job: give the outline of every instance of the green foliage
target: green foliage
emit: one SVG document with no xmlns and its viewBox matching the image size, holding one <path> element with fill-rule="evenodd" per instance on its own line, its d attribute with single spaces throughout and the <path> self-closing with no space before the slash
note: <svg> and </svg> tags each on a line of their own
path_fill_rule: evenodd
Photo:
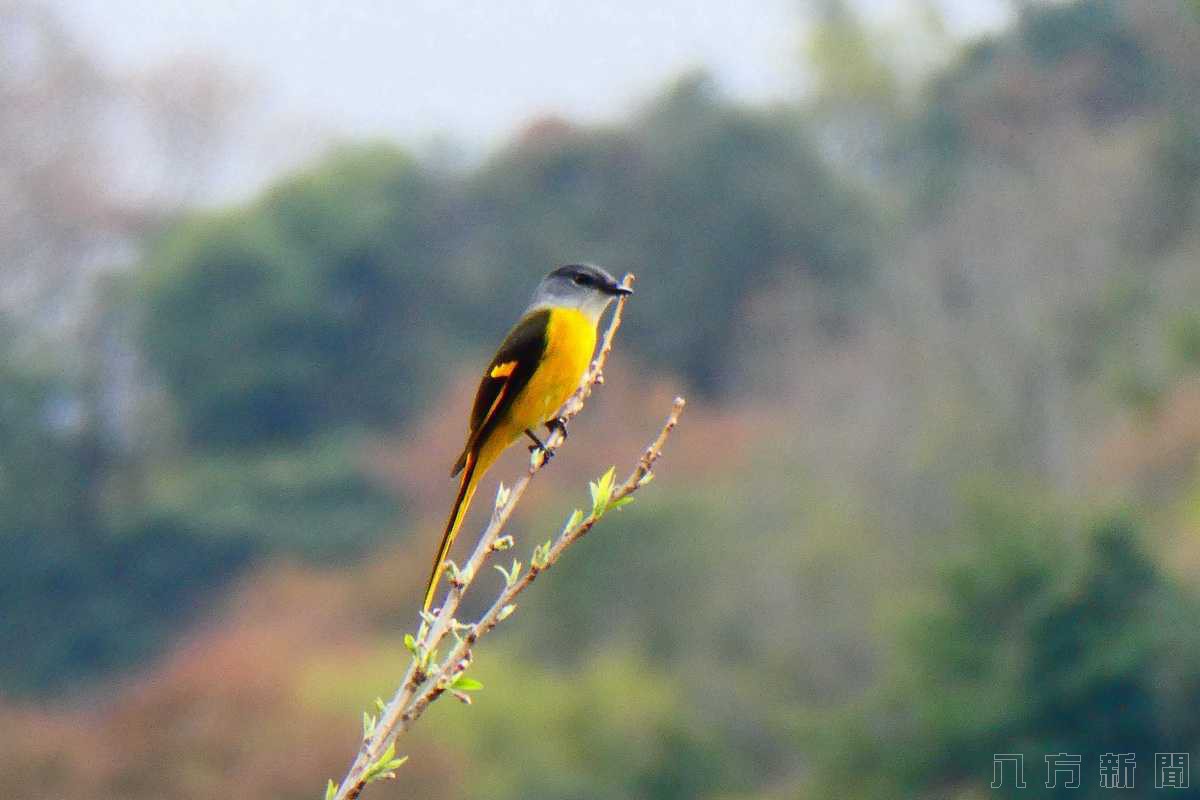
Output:
<svg viewBox="0 0 1200 800">
<path fill-rule="evenodd" d="M 494 569 L 500 572 L 504 577 L 506 587 L 512 587 L 520 577 L 521 573 L 522 563 L 514 559 L 512 563 L 511 568 L 506 570 L 502 565 L 493 565 Z"/>
<path fill-rule="evenodd" d="M 463 752 L 474 754 L 471 768 L 462 772 L 468 794 L 531 800 L 568 797 L 595 800 L 602 798 L 637 798 L 644 800 L 702 796 L 718 783 L 730 790 L 744 784 L 747 776 L 730 770 L 718 746 L 719 734 L 689 717 L 686 698 L 672 676 L 623 652 L 610 652 L 595 659 L 576 674 L 561 675 L 545 671 L 536 663 L 491 647 L 473 670 L 484 676 L 491 690 L 466 713 L 440 712 L 425 723 L 437 741 L 454 742 Z M 538 735 L 514 737 L 514 725 Z"/>
<path fill-rule="evenodd" d="M 873 592 L 898 585 L 886 573 L 898 560 L 883 542 L 864 538 L 845 505 L 829 502 L 830 493 L 813 490 L 795 475 L 762 463 L 754 467 L 755 485 L 706 480 L 701 487 L 682 491 L 677 481 L 639 499 L 639 509 L 583 539 L 537 585 L 538 597 L 524 604 L 507 638 L 568 679 L 597 669 L 596 662 L 611 658 L 642 658 L 662 671 L 643 678 L 680 701 L 674 713 L 687 720 L 687 737 L 711 737 L 721 756 L 705 766 L 710 784 L 728 789 L 754 782 L 753 773 L 783 775 L 801 766 L 794 734 L 805 705 L 818 696 L 824 703 L 855 681 L 870 656 L 861 647 L 871 625 Z M 472 668 L 490 689 L 471 715 L 489 708 L 503 688 L 504 676 L 487 671 L 486 654 Z M 630 706 L 619 693 L 590 725 L 620 725 Z M 660 765 L 664 785 L 685 765 L 663 760 Z M 661 786 L 662 797 L 691 797 L 686 789 Z M 553 529 L 558 520 L 546 518 L 533 529 Z M 542 725 L 539 709 L 529 731 Z M 753 509 L 753 521 L 747 529 L 746 509 Z"/>
<path fill-rule="evenodd" d="M 819 156 L 796 117 L 784 112 L 751 112 L 722 105 L 703 79 L 684 80 L 644 117 L 643 149 L 654 179 L 640 199 L 645 205 L 628 209 L 642 221 L 630 226 L 635 235 L 628 239 L 632 252 L 615 256 L 613 263 L 647 263 L 646 284 L 637 297 L 662 324 L 658 329 L 633 330 L 635 342 L 677 369 L 682 368 L 698 389 L 729 391 L 741 376 L 729 366 L 737 363 L 740 327 L 732 298 L 762 296 L 778 284 L 804 278 L 849 291 L 861 287 L 873 273 L 876 224 L 864 201 L 837 178 Z M 654 336 L 652 349 L 641 331 Z"/>
<path fill-rule="evenodd" d="M 854 9 L 841 0 L 825 0 L 820 6 L 820 17 L 809 34 L 805 49 L 806 62 L 817 74 L 817 86 L 823 96 L 835 98 L 841 102 L 860 102 L 886 105 L 894 101 L 898 89 L 896 77 L 886 61 L 877 41 L 873 41 L 872 31 L 859 19 Z"/>
<path fill-rule="evenodd" d="M 1185 107 L 1178 109 L 1164 122 L 1144 179 L 1142 207 L 1130 214 L 1130 220 L 1127 226 L 1131 245 L 1142 252 L 1158 255 L 1165 254 L 1187 234 L 1194 221 L 1200 193 L 1200 110 L 1190 106 L 1200 94 L 1199 90 L 1194 96 L 1184 95 L 1176 101 Z"/>
<path fill-rule="evenodd" d="M 87 451 L 94 443 L 70 423 L 70 418 L 76 411 L 68 384 L 4 350 L 0 352 L 0 385 L 4 386 L 0 399 L 0 492 L 5 500 L 0 505 L 0 519 L 7 531 L 33 530 L 45 526 L 61 530 L 79 522 L 92 523 L 85 487 L 90 484 Z M 77 515 L 87 515 L 83 521 Z"/>
<path fill-rule="evenodd" d="M 478 691 L 484 689 L 483 685 L 480 681 L 460 675 L 452 681 L 450 688 L 454 690 L 467 692 L 472 691 Z"/>
<path fill-rule="evenodd" d="M 1168 334 L 1172 351 L 1176 359 L 1181 365 L 1193 370 L 1200 366 L 1200 314 L 1191 313 L 1181 315 L 1172 321 Z"/>
<path fill-rule="evenodd" d="M 536 546 L 530 560 L 531 566 L 536 569 L 542 569 L 547 565 L 552 544 L 552 540 L 547 540 L 540 545 Z"/>
<path fill-rule="evenodd" d="M 1194 626 L 1188 622 L 1200 608 L 1195 598 L 1180 592 L 1144 552 L 1137 524 L 1118 515 L 1078 527 L 1056 512 L 1043 512 L 1012 500 L 984 500 L 977 507 L 960 554 L 950 557 L 937 578 L 938 592 L 927 607 L 912 611 L 901 625 L 899 654 L 878 694 L 846 714 L 832 738 L 823 730 L 819 746 L 826 752 L 821 784 L 897 796 L 919 796 L 946 787 L 982 790 L 991 778 L 992 753 L 1024 751 L 1032 764 L 1049 752 L 1085 753 L 1087 761 L 1104 752 L 1137 752 L 1140 763 L 1152 763 L 1152 753 L 1188 750 L 1200 741 L 1200 724 L 1177 710 L 1195 706 L 1200 690 L 1193 677 L 1181 683 L 1163 682 L 1162 675 L 1200 675 L 1200 651 Z M 1070 796 L 1103 796 L 1098 780 Z"/>
<path fill-rule="evenodd" d="M 1102 76 L 1090 86 L 1080 99 L 1093 120 L 1114 119 L 1151 99 L 1160 82 L 1156 64 L 1128 21 L 1129 6 L 1116 0 L 1084 0 L 1072 3 L 1040 5 L 1021 15 L 1020 35 L 1024 45 L 1035 58 L 1049 65 L 1059 65 L 1081 55 L 1097 58 L 1103 66 Z"/>
<path fill-rule="evenodd" d="M 311 441 L 305 445 L 263 447 L 239 453 L 202 454 L 161 465 L 148 480 L 147 494 L 141 512 L 184 521 L 215 539 L 242 540 L 263 551 L 296 553 L 311 559 L 326 561 L 349 557 L 379 538 L 397 512 L 393 497 L 362 475 L 360 439 L 352 436 Z"/>
<path fill-rule="evenodd" d="M 395 754 L 395 743 L 391 742 L 382 755 L 373 763 L 368 768 L 363 777 L 366 785 L 379 780 L 395 778 L 395 770 L 401 766 L 408 760 L 408 756 L 397 758 Z"/>
<path fill-rule="evenodd" d="M 147 354 L 164 377 L 180 405 L 189 434 L 196 441 L 230 442 L 295 436 L 313 429 L 319 410 L 303 390 L 317 380 L 321 359 L 316 337 L 307 330 L 310 306 L 302 295 L 306 276 L 294 274 L 304 265 L 299 253 L 288 252 L 280 236 L 258 220 L 229 215 L 192 222 L 174 233 L 157 260 L 160 265 L 143 277 L 147 311 L 143 342 Z"/>
<path fill-rule="evenodd" d="M 608 508 L 611 498 L 615 476 L 615 467 L 610 467 L 597 481 L 589 482 L 589 491 L 592 503 L 592 515 L 597 518 L 601 517 Z"/>
<path fill-rule="evenodd" d="M 721 389 L 717 365 L 732 356 L 737 320 L 729 314 L 730 299 L 767 290 L 772 282 L 805 275 L 835 284 L 859 280 L 871 270 L 870 216 L 863 203 L 827 169 L 791 115 L 750 111 L 721 101 L 702 78 L 682 82 L 625 132 L 550 130 L 498 156 L 463 179 L 432 175 L 394 149 L 376 146 L 345 150 L 279 186 L 248 208 L 190 219 L 172 229 L 151 253 L 138 285 L 143 321 L 141 343 L 178 404 L 188 436 L 197 444 L 239 447 L 261 441 L 290 441 L 343 424 L 392 425 L 423 400 L 446 374 L 447 356 L 465 342 L 482 349 L 496 340 L 546 268 L 581 256 L 650 277 L 638 298 L 648 327 L 631 330 L 650 359 L 681 368 L 702 388 Z"/>
<path fill-rule="evenodd" d="M 246 542 L 216 541 L 169 521 L 147 521 L 135 529 L 110 531 L 48 526 L 0 530 L 0 641 L 0 651 L 8 655 L 0 661 L 0 688 L 9 693 L 40 693 L 140 662 L 154 653 L 165 640 L 204 611 L 211 592 L 248 567 L 254 552 Z"/>
<path fill-rule="evenodd" d="M 431 258 L 430 216 L 438 196 L 422 169 L 396 150 L 365 148 L 336 155 L 313 171 L 285 183 L 252 208 L 191 219 L 173 229 L 151 253 L 148 268 L 138 277 L 143 319 L 142 346 L 178 403 L 189 438 L 197 444 L 244 446 L 258 442 L 292 441 L 335 425 L 390 422 L 419 396 L 413 389 L 438 350 L 433 332 L 425 327 L 440 299 Z"/>
<path fill-rule="evenodd" d="M 0 510 L 0 654 L 0 693 L 42 693 L 86 676 L 126 666 L 145 658 L 182 621 L 194 617 L 211 588 L 245 568 L 254 552 L 247 542 L 211 540 L 174 520 L 147 516 L 135 522 L 111 524 L 102 513 L 100 493 L 107 456 L 103 443 L 73 413 L 78 396 L 69 385 L 7 352 L 0 355 Z"/>
</svg>

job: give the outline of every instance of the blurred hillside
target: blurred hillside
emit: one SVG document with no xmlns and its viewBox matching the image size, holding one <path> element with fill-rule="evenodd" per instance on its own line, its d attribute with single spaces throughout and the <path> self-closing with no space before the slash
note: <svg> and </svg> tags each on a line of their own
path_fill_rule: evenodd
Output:
<svg viewBox="0 0 1200 800">
<path fill-rule="evenodd" d="M 414 757 L 383 797 L 591 798 L 976 797 L 990 793 L 992 752 L 1024 752 L 1034 782 L 1047 752 L 1137 752 L 1146 797 L 1153 752 L 1199 752 L 1200 652 L 1196 629 L 1200 471 L 1200 14 L 1187 4 L 1021 3 L 1009 28 L 987 39 L 958 43 L 916 5 L 906 28 L 877 28 L 840 2 L 825 2 L 801 50 L 817 84 L 802 100 L 766 109 L 734 102 L 701 73 L 683 76 L 621 124 L 602 129 L 542 118 L 477 169 L 459 172 L 385 142 L 344 144 L 244 206 L 194 213 L 183 176 L 219 145 L 228 87 L 216 69 L 181 70 L 150 84 L 103 76 L 45 15 L 5 6 L 0 226 L 5 336 L 0 403 L 0 731 L 0 794 L 73 798 L 309 797 L 349 759 L 360 709 L 390 688 L 405 657 L 400 646 L 453 485 L 448 478 L 477 367 L 551 264 L 586 259 L 640 276 L 607 382 L 517 521 L 520 543 L 562 522 L 587 479 L 635 452 L 674 391 L 695 399 L 653 490 L 578 547 L 478 662 L 485 689 L 472 709 L 439 707 L 403 747 Z M 169 180 L 105 181 L 124 161 L 113 114 L 132 103 Z M 1103 792 L 1086 770 L 1081 797 Z M 171 87 L 156 107 L 146 85 Z"/>
</svg>

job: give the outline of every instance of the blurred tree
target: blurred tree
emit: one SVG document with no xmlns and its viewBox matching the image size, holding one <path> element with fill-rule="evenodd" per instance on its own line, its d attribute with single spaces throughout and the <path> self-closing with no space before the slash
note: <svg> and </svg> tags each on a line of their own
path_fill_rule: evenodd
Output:
<svg viewBox="0 0 1200 800">
<path fill-rule="evenodd" d="M 181 63 L 129 76 L 108 73 L 95 63 L 66 30 L 48 4 L 29 0 L 8 0 L 0 5 L 0 202 L 0 311 L 22 319 L 21 335 L 37 334 L 61 340 L 85 324 L 95 279 L 135 260 L 138 241 L 169 212 L 195 200 L 195 191 L 220 153 L 219 144 L 229 127 L 236 85 L 219 66 Z"/>
<path fill-rule="evenodd" d="M 1200 642 L 1190 621 L 1200 609 L 1195 598 L 1176 587 L 1143 552 L 1137 525 L 1123 517 L 1108 518 L 1077 530 L 1061 516 L 1009 500 L 988 499 L 978 504 L 960 555 L 951 558 L 940 572 L 937 594 L 928 608 L 914 609 L 901 626 L 901 647 L 880 692 L 865 704 L 852 706 L 834 736 L 817 744 L 825 754 L 819 785 L 879 796 L 931 796 L 947 792 L 986 791 L 993 753 L 1025 752 L 1028 781 L 1037 780 L 1045 753 L 1080 753 L 1089 764 L 1106 752 L 1136 752 L 1139 765 L 1152 765 L 1154 752 L 1184 752 L 1200 744 L 1200 724 L 1186 711 L 1200 701 Z M 1086 774 L 1081 789 L 1061 789 L 1054 796 L 1105 797 L 1097 776 Z M 1151 797 L 1153 784 L 1139 775 L 1140 796 Z"/>
<path fill-rule="evenodd" d="M 1051 130 L 1073 120 L 1096 130 L 1128 118 L 1164 97 L 1164 74 L 1159 60 L 1131 22 L 1133 6 L 1109 0 L 1079 0 L 1068 3 L 1032 3 L 1021 6 L 1016 29 L 981 39 L 963 49 L 956 63 L 934 77 L 927 88 L 927 99 L 911 124 L 898 128 L 895 158 L 920 174 L 917 185 L 924 188 L 918 207 L 941 209 L 963 177 L 962 165 L 1000 164 L 1029 169 L 1043 145 L 1039 137 L 1027 135 L 1031 129 Z"/>
<path fill-rule="evenodd" d="M 201 532 L 214 543 L 232 542 L 256 551 L 296 554 L 328 564 L 360 554 L 365 546 L 378 541 L 395 521 L 396 499 L 364 473 L 361 438 L 351 435 L 340 435 L 289 447 L 279 446 L 229 454 L 204 453 L 155 464 L 143 479 L 142 494 L 136 507 L 125 511 L 134 520 L 166 520 Z"/>
<path fill-rule="evenodd" d="M 1080 92 L 1074 100 L 1085 104 L 1093 118 L 1100 121 L 1128 112 L 1129 108 L 1151 98 L 1156 84 L 1156 66 L 1129 24 L 1129 12 L 1126 5 L 1115 0 L 1079 0 L 1071 3 L 1030 5 L 1019 15 L 1017 36 L 1024 50 L 1044 65 L 1059 66 L 1073 59 L 1093 61 L 1086 70 L 1091 90 Z"/>
<path fill-rule="evenodd" d="M 180 620 L 195 615 L 199 597 L 245 565 L 252 550 L 246 541 L 211 539 L 169 520 L 148 518 L 119 528 L 107 524 L 101 502 L 101 487 L 110 465 L 92 427 L 80 415 L 75 390 L 45 361 L 39 370 L 7 351 L 0 354 L 0 465 L 0 694 L 46 691 L 96 673 L 134 663 L 156 647 Z"/>
<path fill-rule="evenodd" d="M 164 378 L 181 411 L 187 436 L 196 444 L 246 446 L 260 442 L 291 441 L 336 425 L 394 422 L 420 395 L 419 389 L 437 350 L 437 331 L 427 327 L 441 305 L 430 237 L 437 200 L 436 188 L 418 165 L 394 149 L 380 147 L 339 154 L 312 172 L 293 178 L 250 210 L 197 217 L 172 230 L 149 256 L 150 267 L 138 276 L 143 312 L 142 342 L 151 363 Z"/>
<path fill-rule="evenodd" d="M 673 674 L 620 650 L 598 655 L 577 673 L 565 675 L 544 671 L 500 651 L 482 661 L 477 672 L 496 701 L 478 704 L 477 713 L 445 715 L 433 723 L 439 741 L 461 743 L 466 752 L 482 754 L 463 772 L 468 795 L 481 794 L 499 800 L 548 800 L 567 797 L 583 800 L 667 800 L 702 797 L 719 784 L 728 790 L 746 783 L 747 773 L 738 774 L 719 744 L 723 736 L 691 714 L 683 690 Z M 513 737 L 513 721 L 519 718 L 540 736 Z"/>
<path fill-rule="evenodd" d="M 207 195 L 215 169 L 226 157 L 229 141 L 250 100 L 252 91 L 241 81 L 234 78 L 226 67 L 208 58 L 193 55 L 176 57 L 122 80 L 119 99 L 122 113 L 119 138 L 121 149 L 138 149 L 139 171 L 121 177 L 121 201 L 135 205 L 156 219 L 172 218 Z"/>
<path fill-rule="evenodd" d="M 98 154 L 104 148 L 101 119 L 112 104 L 117 88 L 76 47 L 57 20 L 42 4 L 9 2 L 0 6 L 0 115 L 0 312 L 20 315 L 28 327 L 62 324 L 68 307 L 75 308 L 89 262 L 119 235 L 121 226 L 108 196 Z"/>
<path fill-rule="evenodd" d="M 730 306 L 795 275 L 834 285 L 852 285 L 871 273 L 872 219 L 864 204 L 826 167 L 790 114 L 742 109 L 719 99 L 703 77 L 683 80 L 625 131 L 586 131 L 551 123 L 534 127 L 521 141 L 461 181 L 438 178 L 398 151 L 381 146 L 342 151 L 242 211 L 193 219 L 173 230 L 151 254 L 143 278 L 145 349 L 178 402 L 191 440 L 219 445 L 293 439 L 342 423 L 385 424 L 402 417 L 446 371 L 433 368 L 465 344 L 477 346 L 500 336 L 547 265 L 582 258 L 649 273 L 640 301 L 651 326 L 633 333 L 649 359 L 683 370 L 701 389 L 733 390 L 739 373 L 725 369 L 737 350 L 738 317 Z"/>
<path fill-rule="evenodd" d="M 183 172 L 197 177 L 209 170 L 229 112 L 225 102 L 194 103 L 203 93 L 177 83 L 175 97 L 187 106 L 187 114 L 148 101 L 149 95 L 169 93 L 167 72 L 128 76 L 102 69 L 67 31 L 48 4 L 31 0 L 0 2 L 0 310 L 4 323 L 0 349 L 0 601 L 0 693 L 43 691 L 145 658 L 183 620 L 195 612 L 206 589 L 233 576 L 247 563 L 252 547 L 245 541 L 209 539 L 173 520 L 130 514 L 115 520 L 107 495 L 126 465 L 130 438 L 112 435 L 130 427 L 135 371 L 115 369 L 110 339 L 94 335 L 98 317 L 97 284 L 135 259 L 140 239 L 160 222 L 168 194 L 176 206 L 193 201 L 192 189 L 170 183 Z M 211 63 L 202 71 L 209 86 L 231 86 L 226 74 Z M 182 119 L 206 131 L 204 138 L 184 134 Z M 142 170 L 150 161 L 161 165 L 159 174 Z"/>
<path fill-rule="evenodd" d="M 697 77 L 681 82 L 646 114 L 641 123 L 653 181 L 644 214 L 644 237 L 634 240 L 653 266 L 649 275 L 658 291 L 651 308 L 659 329 L 653 330 L 654 352 L 666 364 L 681 368 L 698 388 L 729 394 L 745 389 L 739 358 L 754 358 L 755 353 L 742 351 L 746 303 L 768 295 L 779 285 L 797 282 L 836 287 L 853 296 L 873 276 L 876 222 L 867 203 L 832 172 L 810 141 L 798 119 L 787 110 L 760 112 L 721 104 L 706 81 Z M 833 302 L 814 330 L 831 335 L 845 332 L 841 306 Z"/>
<path fill-rule="evenodd" d="M 465 253 L 486 253 L 494 269 L 492 284 L 511 284 L 515 274 L 521 300 L 543 265 L 580 257 L 644 275 L 639 290 L 640 322 L 628 332 L 646 360 L 681 372 L 700 390 L 728 396 L 744 388 L 744 373 L 736 367 L 744 320 L 741 304 L 797 277 L 839 287 L 858 286 L 872 273 L 875 224 L 867 203 L 834 174 L 809 140 L 798 117 L 786 110 L 761 111 L 738 106 L 721 98 L 706 75 L 694 74 L 681 79 L 625 128 L 617 131 L 588 131 L 561 125 L 535 127 L 516 147 L 493 160 L 466 184 Z M 513 297 L 507 286 L 495 296 Z"/>
<path fill-rule="evenodd" d="M 897 101 L 897 76 L 884 60 L 885 54 L 877 39 L 845 0 L 825 0 L 818 4 L 819 11 L 805 46 L 805 60 L 816 73 L 814 78 L 819 96 L 846 102 L 854 100 L 865 104 L 887 106 Z"/>
</svg>

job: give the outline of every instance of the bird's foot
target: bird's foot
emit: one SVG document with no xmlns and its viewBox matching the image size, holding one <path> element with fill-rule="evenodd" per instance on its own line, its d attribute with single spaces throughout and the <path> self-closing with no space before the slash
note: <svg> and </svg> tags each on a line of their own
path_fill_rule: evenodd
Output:
<svg viewBox="0 0 1200 800">
<path fill-rule="evenodd" d="M 563 440 L 567 439 L 568 433 L 565 419 L 561 417 L 556 417 L 545 423 L 548 430 L 551 434 L 556 430 L 560 432 Z"/>
<path fill-rule="evenodd" d="M 548 463 L 554 455 L 553 451 L 548 449 L 542 441 L 530 430 L 526 429 L 525 434 L 534 442 L 528 448 L 531 454 L 539 452 L 542 454 L 542 463 Z"/>
</svg>

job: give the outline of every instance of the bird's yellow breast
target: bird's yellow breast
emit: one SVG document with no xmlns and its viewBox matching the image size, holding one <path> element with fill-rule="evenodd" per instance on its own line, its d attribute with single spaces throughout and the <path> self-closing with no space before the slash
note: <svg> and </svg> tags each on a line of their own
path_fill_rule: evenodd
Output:
<svg viewBox="0 0 1200 800">
<path fill-rule="evenodd" d="M 550 419 L 579 385 L 595 349 L 597 335 L 595 324 L 583 313 L 575 309 L 551 308 L 546 331 L 546 347 L 540 365 L 513 404 L 511 418 L 517 427 L 518 435 L 524 428 L 533 428 Z"/>
</svg>

